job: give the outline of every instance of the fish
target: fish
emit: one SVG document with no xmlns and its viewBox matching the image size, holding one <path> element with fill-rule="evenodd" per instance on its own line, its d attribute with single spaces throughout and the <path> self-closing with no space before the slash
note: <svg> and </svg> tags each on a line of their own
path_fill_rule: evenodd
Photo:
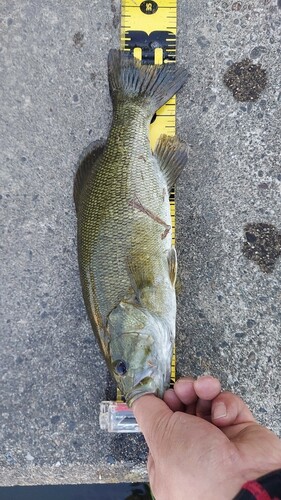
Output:
<svg viewBox="0 0 281 500">
<path fill-rule="evenodd" d="M 74 183 L 74 198 L 77 216 L 77 236 L 78 258 L 83 297 L 90 322 L 108 367 L 129 407 L 142 395 L 152 393 L 161 398 L 170 384 L 170 367 L 175 336 L 176 304 L 175 286 L 177 271 L 177 256 L 172 241 L 169 193 L 187 161 L 187 148 L 183 141 L 174 136 L 161 135 L 152 153 L 149 138 L 149 125 L 156 111 L 170 99 L 186 82 L 188 74 L 186 70 L 174 63 L 159 65 L 144 65 L 127 52 L 111 48 L 108 55 L 108 80 L 113 109 L 112 123 L 107 140 L 94 143 L 87 148 L 81 159 Z"/>
</svg>

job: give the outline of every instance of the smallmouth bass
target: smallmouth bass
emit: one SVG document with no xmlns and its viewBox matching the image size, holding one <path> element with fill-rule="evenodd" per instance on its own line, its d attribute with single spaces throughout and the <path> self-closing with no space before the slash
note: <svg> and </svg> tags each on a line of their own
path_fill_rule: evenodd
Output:
<svg viewBox="0 0 281 500">
<path fill-rule="evenodd" d="M 175 64 L 153 65 L 143 65 L 127 53 L 111 49 L 108 58 L 108 71 L 110 92 L 113 105 L 113 120 L 107 141 L 93 148 L 88 149 L 77 172 L 74 185 L 74 197 L 77 215 L 78 258 L 84 301 L 91 324 L 108 366 L 129 407 L 142 394 L 153 393 L 162 397 L 170 382 L 170 367 L 175 334 L 176 305 L 175 286 L 177 267 L 176 250 L 172 247 L 169 193 L 187 160 L 186 147 L 178 138 L 164 135 L 160 136 L 154 152 L 151 151 L 149 140 L 149 126 L 154 113 L 180 89 L 187 79 L 187 71 Z"/>
</svg>

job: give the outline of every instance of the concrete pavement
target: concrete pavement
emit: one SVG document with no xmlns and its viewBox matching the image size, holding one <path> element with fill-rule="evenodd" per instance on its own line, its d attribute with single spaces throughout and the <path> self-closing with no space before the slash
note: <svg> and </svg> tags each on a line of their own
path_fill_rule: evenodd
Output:
<svg viewBox="0 0 281 500">
<path fill-rule="evenodd" d="M 1 199 L 3 223 L 2 250 L 2 323 L 0 356 L 1 384 L 1 430 L 0 485 L 140 481 L 146 479 L 146 447 L 142 436 L 113 436 L 100 431 L 98 425 L 99 401 L 114 396 L 113 385 L 86 316 L 79 281 L 76 250 L 76 224 L 72 190 L 77 161 L 82 149 L 94 140 L 106 137 L 111 117 L 111 105 L 108 92 L 106 60 L 108 47 L 119 47 L 119 1 L 73 0 L 67 2 L 14 0 L 1 4 L 1 143 Z M 243 396 L 260 422 L 279 432 L 281 419 L 280 390 L 281 263 L 278 251 L 278 239 L 281 232 L 280 105 L 280 38 L 281 8 L 277 0 L 219 1 L 191 0 L 179 3 L 177 60 L 190 69 L 190 80 L 177 99 L 177 127 L 179 136 L 189 143 L 189 163 L 178 184 L 176 196 L 177 216 L 177 245 L 181 291 L 178 298 L 177 363 L 179 375 L 211 373 L 221 377 L 224 388 L 234 390 Z M 238 87 L 244 84 L 247 100 L 238 99 L 224 82 L 226 72 L 247 58 L 264 72 L 265 84 L 254 100 L 246 89 L 255 85 L 256 68 L 252 75 L 238 74 Z M 274 254 L 271 270 L 264 269 L 244 251 L 246 247 L 251 255 Z M 269 224 L 274 228 L 264 244 L 262 225 L 258 234 L 249 225 Z"/>
</svg>

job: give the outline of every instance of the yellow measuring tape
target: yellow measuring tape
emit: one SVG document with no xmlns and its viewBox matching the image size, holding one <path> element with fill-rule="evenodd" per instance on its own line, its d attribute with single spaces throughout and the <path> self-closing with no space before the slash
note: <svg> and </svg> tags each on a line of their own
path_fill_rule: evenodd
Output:
<svg viewBox="0 0 281 500">
<path fill-rule="evenodd" d="M 121 8 L 121 49 L 130 52 L 144 63 L 153 64 L 159 64 L 175 62 L 176 48 L 176 25 L 177 21 L 176 4 L 176 0 L 143 1 L 135 0 L 123 0 Z M 175 135 L 175 110 L 176 100 L 174 96 L 170 101 L 157 111 L 155 121 L 151 124 L 150 135 L 151 145 L 153 150 L 159 136 L 164 133 L 168 135 Z"/>
<path fill-rule="evenodd" d="M 160 0 L 156 1 L 148 0 L 144 1 L 136 0 L 121 0 L 121 49 L 130 52 L 144 64 L 156 64 L 175 63 L 176 55 L 177 6 L 177 0 Z M 158 138 L 161 134 L 174 135 L 176 126 L 175 120 L 176 106 L 176 97 L 174 96 L 162 107 L 158 110 L 152 121 L 150 128 L 150 137 L 151 147 L 153 151 Z M 170 206 L 172 222 L 172 244 L 175 245 L 175 194 L 173 189 L 170 195 Z M 171 384 L 175 383 L 176 371 L 175 347 L 174 346 L 171 368 Z M 117 391 L 117 402 L 122 402 L 122 395 L 119 389 Z"/>
</svg>

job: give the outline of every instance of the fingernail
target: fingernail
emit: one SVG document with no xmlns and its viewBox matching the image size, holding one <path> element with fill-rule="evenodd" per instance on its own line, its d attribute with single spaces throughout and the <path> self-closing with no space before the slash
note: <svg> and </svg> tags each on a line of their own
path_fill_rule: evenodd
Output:
<svg viewBox="0 0 281 500">
<path fill-rule="evenodd" d="M 181 378 L 175 381 L 177 382 L 175 382 L 177 385 L 182 384 L 193 384 L 194 382 L 194 380 L 193 379 L 185 378 Z"/>
<path fill-rule="evenodd" d="M 170 388 L 168 388 L 165 392 L 165 394 L 170 393 L 174 393 L 174 389 Z"/>
<path fill-rule="evenodd" d="M 221 418 L 226 417 L 227 413 L 225 404 L 223 402 L 219 402 L 213 406 L 212 416 L 213 420 Z"/>
</svg>

